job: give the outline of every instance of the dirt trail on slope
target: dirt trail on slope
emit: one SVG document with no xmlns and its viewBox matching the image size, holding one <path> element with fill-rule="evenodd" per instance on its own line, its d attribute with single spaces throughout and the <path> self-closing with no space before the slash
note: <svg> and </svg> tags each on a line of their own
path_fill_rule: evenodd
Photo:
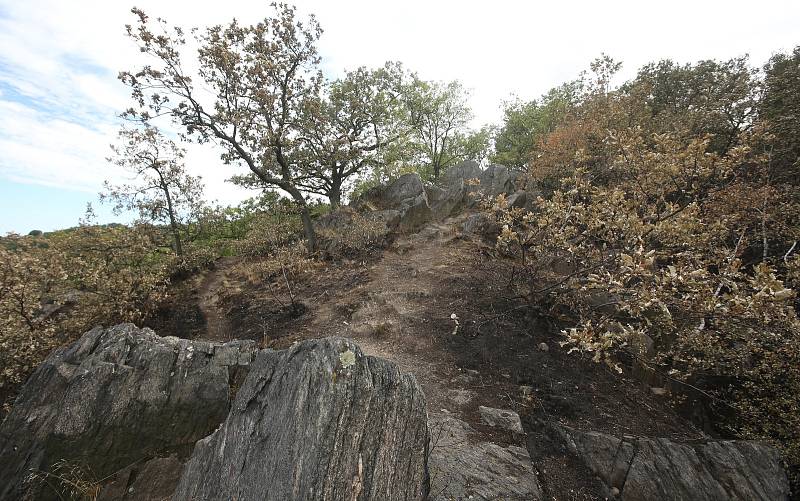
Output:
<svg viewBox="0 0 800 501">
<path fill-rule="evenodd" d="M 579 429 L 600 431 L 618 435 L 651 435 L 679 439 L 697 439 L 700 435 L 643 385 L 612 373 L 605 367 L 567 353 L 557 345 L 561 339 L 553 329 L 508 296 L 507 274 L 498 272 L 498 259 L 490 255 L 492 246 L 460 231 L 468 213 L 437 223 L 431 223 L 415 234 L 400 237 L 382 255 L 369 262 L 332 263 L 327 271 L 314 277 L 314 283 L 295 283 L 295 293 L 306 308 L 302 316 L 274 323 L 262 341 L 279 350 L 303 339 L 331 336 L 353 337 L 365 353 L 396 362 L 402 371 L 414 374 L 426 394 L 432 437 L 432 498 L 439 499 L 594 499 L 600 494 L 593 474 L 574 464 L 561 450 L 553 454 L 538 454 L 549 443 L 538 425 L 543 421 L 558 422 Z M 200 307 L 208 321 L 206 338 L 222 341 L 238 337 L 256 338 L 257 331 L 245 335 L 245 328 L 279 310 L 262 287 L 246 284 L 232 270 L 233 260 L 226 260 L 205 277 L 200 287 Z M 525 436 L 487 426 L 481 419 L 478 406 L 513 410 L 523 416 Z M 241 303 L 239 317 L 233 322 L 224 305 Z M 543 492 L 523 488 L 532 479 L 542 485 Z M 233 289 L 242 289 L 238 296 L 229 296 Z"/>
<path fill-rule="evenodd" d="M 231 257 L 225 257 L 218 260 L 213 268 L 206 273 L 201 280 L 197 292 L 199 309 L 202 313 L 206 322 L 205 332 L 202 338 L 211 341 L 226 342 L 232 340 L 234 337 L 229 324 L 226 308 L 222 304 L 225 296 L 231 292 L 232 284 L 238 280 L 232 277 L 231 267 L 239 260 Z"/>
</svg>

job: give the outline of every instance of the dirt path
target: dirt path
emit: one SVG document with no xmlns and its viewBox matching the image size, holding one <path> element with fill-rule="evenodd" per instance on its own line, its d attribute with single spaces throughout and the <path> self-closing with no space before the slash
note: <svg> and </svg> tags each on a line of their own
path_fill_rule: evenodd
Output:
<svg viewBox="0 0 800 501">
<path fill-rule="evenodd" d="M 431 224 L 418 233 L 398 239 L 390 250 L 369 270 L 369 280 L 352 290 L 337 294 L 314 310 L 313 322 L 304 328 L 306 332 L 355 338 L 365 353 L 395 361 L 403 371 L 414 374 L 423 387 L 430 412 L 450 412 L 461 415 L 460 407 L 467 405 L 475 392 L 471 387 L 477 385 L 475 371 L 464 371 L 441 337 L 459 335 L 461 318 L 464 314 L 462 297 L 453 297 L 440 291 L 444 283 L 469 272 L 462 260 L 462 248 L 452 245 L 459 239 L 457 230 L 465 216 Z"/>
<path fill-rule="evenodd" d="M 426 394 L 434 451 L 431 456 L 432 494 L 437 499 L 596 499 L 598 494 L 593 475 L 570 463 L 562 451 L 556 451 L 556 459 L 530 458 L 527 451 L 539 448 L 543 438 L 537 427 L 540 420 L 555 421 L 580 429 L 608 432 L 618 436 L 630 434 L 663 436 L 678 439 L 696 438 L 700 435 L 672 412 L 667 403 L 654 397 L 646 386 L 610 373 L 605 367 L 566 353 L 558 346 L 559 336 L 507 298 L 506 275 L 497 272 L 495 258 L 488 256 L 489 245 L 460 231 L 467 214 L 425 226 L 419 233 L 398 238 L 378 259 L 363 263 L 330 264 L 329 269 L 314 276 L 314 284 L 297 284 L 296 293 L 307 309 L 300 317 L 274 324 L 264 341 L 277 350 L 303 339 L 334 335 L 353 338 L 367 354 L 395 361 L 403 371 L 414 374 Z M 242 335 L 244 328 L 278 310 L 262 286 L 246 285 L 231 271 L 234 260 L 227 259 L 207 275 L 200 286 L 200 307 L 207 319 L 208 339 L 223 341 Z M 478 411 L 479 406 L 513 410 L 523 417 L 525 435 L 486 426 Z M 243 290 L 232 302 L 248 314 L 231 321 L 221 298 L 235 289 Z"/>
<path fill-rule="evenodd" d="M 206 340 L 224 342 L 229 341 L 233 338 L 225 309 L 221 303 L 225 295 L 230 292 L 231 281 L 236 279 L 231 278 L 231 266 L 238 261 L 234 257 L 223 257 L 216 262 L 214 268 L 208 271 L 202 279 L 198 288 L 198 306 L 206 321 L 206 329 L 202 338 Z"/>
</svg>

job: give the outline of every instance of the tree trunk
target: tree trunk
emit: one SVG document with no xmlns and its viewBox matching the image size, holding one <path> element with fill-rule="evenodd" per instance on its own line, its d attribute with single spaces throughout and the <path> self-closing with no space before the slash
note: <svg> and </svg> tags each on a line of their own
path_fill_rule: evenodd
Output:
<svg viewBox="0 0 800 501">
<path fill-rule="evenodd" d="M 293 199 L 301 208 L 301 217 L 307 242 L 306 245 L 310 253 L 317 252 L 317 241 L 312 219 L 305 199 L 300 191 L 296 187 L 287 185 L 288 186 L 282 187 L 291 195 Z"/>
<path fill-rule="evenodd" d="M 341 205 L 341 181 L 334 180 L 331 188 L 328 194 L 331 210 L 337 210 Z"/>
<path fill-rule="evenodd" d="M 183 254 L 182 244 L 180 236 L 180 232 L 178 227 L 174 219 L 175 218 L 171 218 L 171 228 L 173 235 L 175 245 L 176 255 L 181 257 Z"/>
<path fill-rule="evenodd" d="M 174 241 L 175 247 L 176 256 L 182 256 L 183 252 L 178 225 L 175 217 L 173 205 L 169 191 L 169 188 L 164 181 L 163 177 L 159 171 L 157 171 L 162 183 L 162 189 L 164 192 L 166 198 L 170 222 L 170 226 Z"/>
<path fill-rule="evenodd" d="M 316 252 L 317 248 L 317 241 L 315 232 L 309 210 L 307 204 L 303 203 L 301 206 L 301 216 L 307 241 L 307 247 L 310 253 Z"/>
</svg>

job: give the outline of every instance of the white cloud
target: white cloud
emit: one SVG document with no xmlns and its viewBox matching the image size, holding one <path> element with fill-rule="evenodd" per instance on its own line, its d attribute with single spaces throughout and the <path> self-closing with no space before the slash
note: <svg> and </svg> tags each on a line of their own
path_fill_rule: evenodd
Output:
<svg viewBox="0 0 800 501">
<path fill-rule="evenodd" d="M 403 2 L 368 0 L 341 2 L 310 0 L 298 2 L 301 13 L 315 12 L 325 31 L 320 46 L 326 69 L 334 74 L 361 65 L 377 66 L 388 60 L 399 60 L 425 78 L 443 80 L 460 79 L 472 92 L 478 123 L 499 120 L 499 103 L 513 93 L 525 98 L 534 98 L 558 83 L 575 77 L 601 50 L 624 62 L 624 76 L 631 76 L 638 66 L 655 59 L 671 58 L 684 62 L 705 58 L 728 58 L 748 52 L 759 65 L 772 53 L 799 44 L 795 23 L 800 17 L 800 1 L 766 0 L 756 5 L 740 0 L 721 3 L 680 0 L 671 3 L 569 1 L 540 3 L 505 0 L 486 2 L 407 0 Z M 0 0 L 0 178 L 85 191 L 97 191 L 103 179 L 114 174 L 104 160 L 115 133 L 117 115 L 127 104 L 128 92 L 115 78 L 120 70 L 135 67 L 142 57 L 124 34 L 124 25 L 134 20 L 128 3 L 115 1 Z M 245 23 L 255 22 L 268 12 L 268 3 L 243 0 L 204 2 L 143 0 L 135 3 L 150 14 L 186 26 L 224 23 L 234 17 Z M 223 181 L 236 170 L 220 163 L 217 150 L 209 146 L 190 146 L 187 162 L 193 173 L 204 176 L 209 197 L 231 202 L 247 195 Z"/>
</svg>

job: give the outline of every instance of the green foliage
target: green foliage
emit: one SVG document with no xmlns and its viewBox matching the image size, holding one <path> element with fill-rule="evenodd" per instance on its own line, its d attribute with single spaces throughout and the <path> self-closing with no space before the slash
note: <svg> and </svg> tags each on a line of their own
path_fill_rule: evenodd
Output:
<svg viewBox="0 0 800 501">
<path fill-rule="evenodd" d="M 177 146 L 174 142 L 163 137 L 159 131 L 150 125 L 139 129 L 124 128 L 119 132 L 120 144 L 112 147 L 115 156 L 109 160 L 133 174 L 134 180 L 131 184 L 113 185 L 106 180 L 104 192 L 100 194 L 101 201 L 111 201 L 114 205 L 116 215 L 125 210 L 135 211 L 139 216 L 139 223 L 169 224 L 174 244 L 174 251 L 179 256 L 183 255 L 182 240 L 182 229 L 189 218 L 193 219 L 202 205 L 202 197 L 203 187 L 200 178 L 187 175 L 183 161 L 185 151 Z"/>
<path fill-rule="evenodd" d="M 780 179 L 797 178 L 800 173 L 800 117 L 800 68 L 800 47 L 796 47 L 791 54 L 778 54 L 772 57 L 765 69 L 764 93 L 758 107 L 761 118 L 767 122 L 768 130 L 772 136 L 771 146 L 773 154 L 773 176 Z"/>
<path fill-rule="evenodd" d="M 469 124 L 473 118 L 473 113 L 467 102 L 469 94 L 458 81 L 446 83 L 428 82 L 415 78 L 412 82 L 405 87 L 403 97 L 409 112 L 411 133 L 405 152 L 405 163 L 418 166 L 421 176 L 426 179 L 435 180 L 449 167 L 465 160 L 473 159 L 479 161 L 487 157 L 491 144 L 492 129 L 487 127 L 477 131 L 470 129 Z"/>
<path fill-rule="evenodd" d="M 576 98 L 576 83 L 568 83 L 552 89 L 539 100 L 525 102 L 518 100 L 505 103 L 503 125 L 495 138 L 495 153 L 491 158 L 492 162 L 501 164 L 512 168 L 523 169 L 534 157 L 535 153 L 541 142 L 548 134 L 553 132 L 559 124 L 563 122 L 573 105 Z"/>
<path fill-rule="evenodd" d="M 305 130 L 300 138 L 304 176 L 297 184 L 304 192 L 326 196 L 334 209 L 339 207 L 354 178 L 370 169 L 379 167 L 384 161 L 384 150 L 390 147 L 406 134 L 407 112 L 401 98 L 403 82 L 408 76 L 399 64 L 387 63 L 383 68 L 372 70 L 362 67 L 348 73 L 342 78 L 333 81 L 323 87 L 323 94 L 317 98 L 306 100 L 302 114 Z"/>
<path fill-rule="evenodd" d="M 623 94 L 629 95 L 633 106 L 644 106 L 643 112 L 651 116 L 651 120 L 645 120 L 640 123 L 658 133 L 678 131 L 693 138 L 707 133 L 711 136 L 710 149 L 721 154 L 735 144 L 739 133 L 750 128 L 756 109 L 757 88 L 755 70 L 749 67 L 747 56 L 720 62 L 707 60 L 681 66 L 669 60 L 653 63 L 641 68 L 636 78 L 621 89 Z"/>
<path fill-rule="evenodd" d="M 303 111 L 309 100 L 317 99 L 323 82 L 316 44 L 323 31 L 313 16 L 305 20 L 297 20 L 295 7 L 281 3 L 271 5 L 272 16 L 254 25 L 243 26 L 234 20 L 225 26 L 217 25 L 194 33 L 199 47 L 197 53 L 198 74 L 187 73 L 185 33 L 179 27 L 170 28 L 162 19 L 151 20 L 141 9 L 131 9 L 138 20 L 137 26 L 127 26 L 128 34 L 141 51 L 152 58 L 152 63 L 138 70 L 121 72 L 120 79 L 130 87 L 135 105 L 124 114 L 126 118 L 147 123 L 155 116 L 168 116 L 181 128 L 184 138 L 204 143 L 214 142 L 221 150 L 223 162 L 245 165 L 260 185 L 283 189 L 301 209 L 308 248 L 316 249 L 316 238 L 305 198 L 298 183 L 306 177 L 302 143 L 298 140 L 306 131 Z M 207 105 L 195 85 L 210 90 L 215 99 Z"/>
<path fill-rule="evenodd" d="M 296 210 L 276 211 L 259 213 L 250 218 L 249 228 L 244 238 L 235 243 L 237 254 L 254 257 L 266 256 L 277 251 L 280 247 L 284 247 L 300 240 L 302 235 L 302 223 Z"/>
</svg>

